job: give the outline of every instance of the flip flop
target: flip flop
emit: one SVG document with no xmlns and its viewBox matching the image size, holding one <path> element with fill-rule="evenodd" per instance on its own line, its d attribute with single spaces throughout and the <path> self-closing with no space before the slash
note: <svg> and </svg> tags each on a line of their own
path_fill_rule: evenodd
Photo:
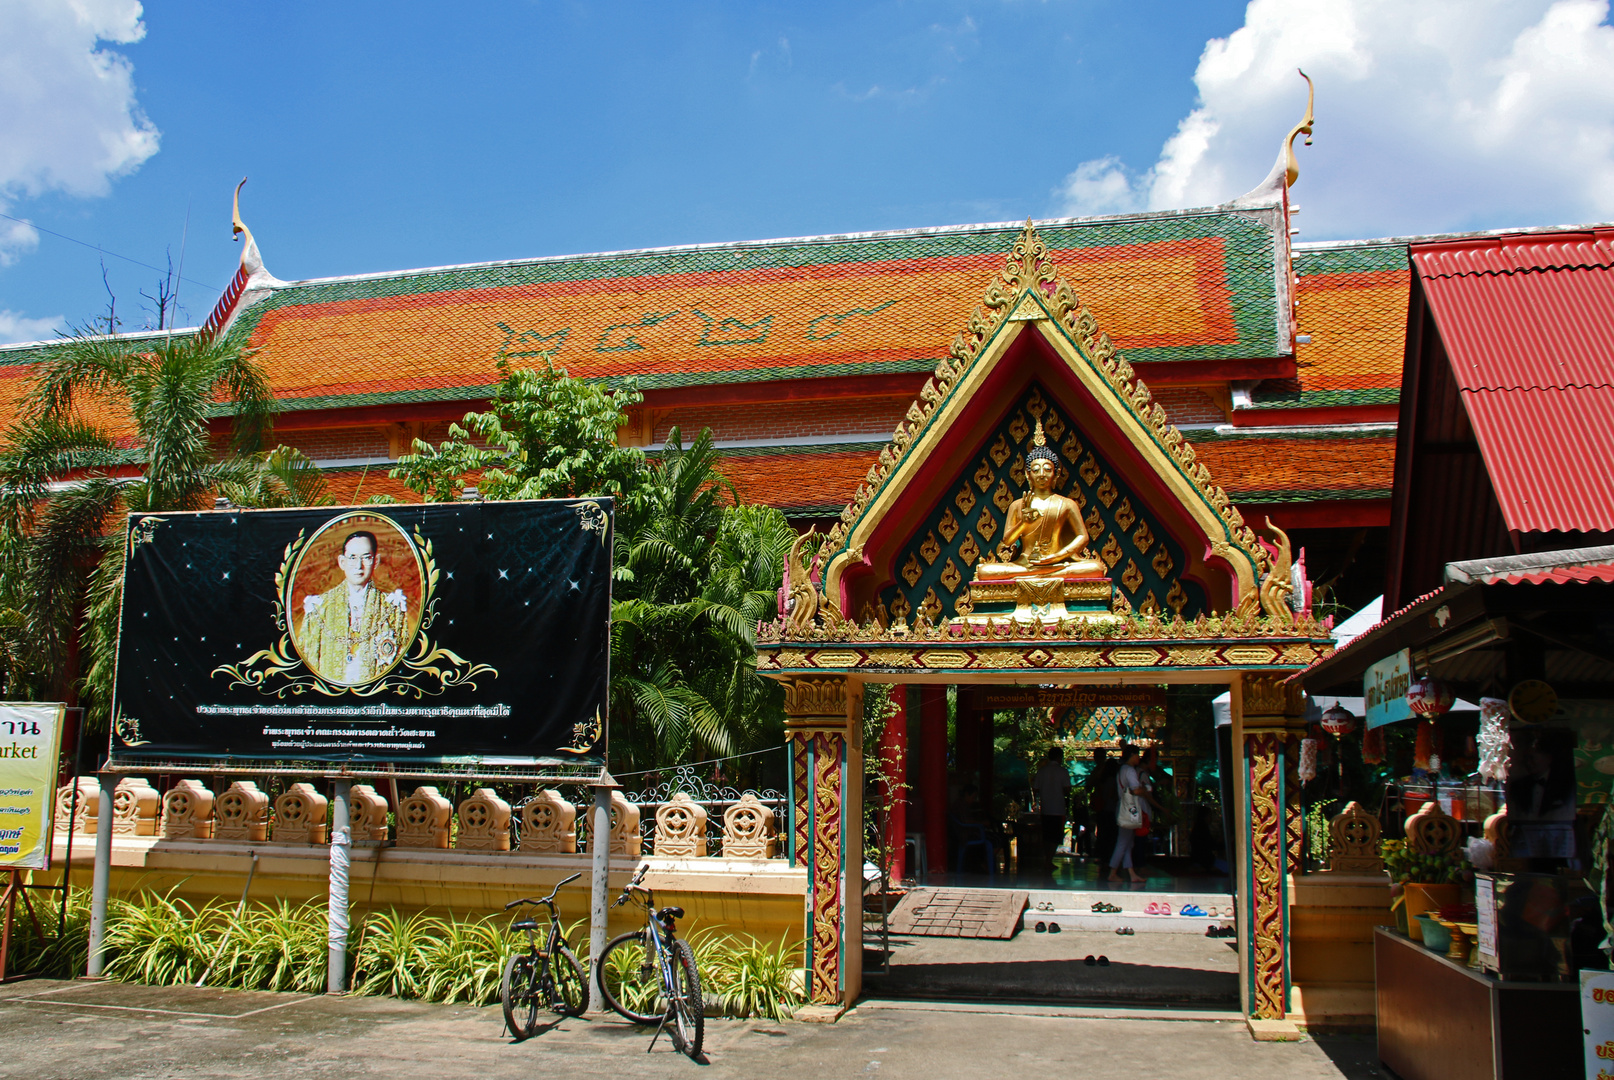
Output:
<svg viewBox="0 0 1614 1080">
<path fill-rule="evenodd" d="M 1206 917 L 1206 911 L 1195 904 L 1188 904 L 1181 908 L 1179 914 L 1185 916 L 1199 918 Z"/>
<path fill-rule="evenodd" d="M 1157 914 L 1168 916 L 1172 914 L 1171 904 L 1167 902 L 1161 902 L 1158 906 Z"/>
<path fill-rule="evenodd" d="M 1090 954 L 1085 957 L 1084 962 L 1085 966 L 1095 966 L 1096 962 L 1094 955 Z"/>
<path fill-rule="evenodd" d="M 1149 902 L 1144 909 L 1144 913 L 1150 915 L 1155 915 L 1160 913 L 1159 906 L 1157 902 Z"/>
<path fill-rule="evenodd" d="M 1038 933 L 1043 933 L 1047 931 L 1047 924 L 1041 921 L 1036 922 L 1034 929 Z"/>
</svg>

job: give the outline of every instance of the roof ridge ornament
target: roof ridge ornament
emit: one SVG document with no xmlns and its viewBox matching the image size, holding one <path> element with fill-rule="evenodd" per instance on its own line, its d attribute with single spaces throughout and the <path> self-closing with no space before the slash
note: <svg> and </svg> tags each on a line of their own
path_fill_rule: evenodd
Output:
<svg viewBox="0 0 1614 1080">
<path fill-rule="evenodd" d="M 1256 188 L 1232 201 L 1229 205 L 1237 207 L 1275 205 L 1282 203 L 1285 191 L 1298 181 L 1299 165 L 1293 150 L 1293 142 L 1301 133 L 1306 136 L 1304 145 L 1312 146 L 1314 125 L 1314 83 L 1303 71 L 1297 68 L 1298 72 L 1308 85 L 1308 100 L 1304 116 L 1289 132 L 1281 142 L 1276 161 L 1266 178 Z"/>
<path fill-rule="evenodd" d="M 260 251 L 253 235 L 242 219 L 240 213 L 240 191 L 247 181 L 248 177 L 243 177 L 234 192 L 232 207 L 232 238 L 245 235 L 245 242 L 241 257 L 240 266 L 250 274 L 263 270 L 264 266 Z"/>
</svg>

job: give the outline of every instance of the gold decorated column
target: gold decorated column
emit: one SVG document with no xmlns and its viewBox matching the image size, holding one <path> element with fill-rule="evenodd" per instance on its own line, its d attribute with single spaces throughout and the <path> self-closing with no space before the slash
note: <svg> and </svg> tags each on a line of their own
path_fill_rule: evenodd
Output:
<svg viewBox="0 0 1614 1080">
<path fill-rule="evenodd" d="M 862 748 L 861 743 L 862 687 L 838 677 L 796 679 L 786 685 L 786 733 L 791 764 L 790 859 L 808 871 L 805 923 L 807 994 L 810 1005 L 835 1008 L 848 1006 L 861 991 L 862 935 Z"/>
<path fill-rule="evenodd" d="M 1239 846 L 1236 868 L 1240 898 L 1242 999 L 1246 1016 L 1253 1020 L 1283 1021 L 1288 1011 L 1289 988 L 1287 880 L 1298 841 L 1292 829 L 1288 790 L 1288 744 L 1292 726 L 1300 714 L 1300 689 L 1281 674 L 1246 674 L 1234 689 L 1234 741 L 1241 755 L 1234 783 L 1238 800 Z"/>
</svg>

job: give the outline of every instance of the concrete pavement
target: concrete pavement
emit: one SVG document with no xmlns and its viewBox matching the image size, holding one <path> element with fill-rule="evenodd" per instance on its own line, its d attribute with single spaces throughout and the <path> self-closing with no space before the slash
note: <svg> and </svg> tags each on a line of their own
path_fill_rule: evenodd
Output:
<svg viewBox="0 0 1614 1080">
<path fill-rule="evenodd" d="M 611 1019 L 568 1020 L 522 1044 L 503 1034 L 499 1009 L 410 1003 L 381 998 L 339 998 L 36 980 L 0 987 L 0 1077 L 33 1080 L 307 1080 L 313 1078 L 416 1080 L 475 1078 L 704 1076 L 716 1080 L 870 1077 L 923 1080 L 1009 1076 L 1042 1077 L 1280 1080 L 1360 1080 L 1378 1076 L 1371 1039 L 1349 1038 L 1256 1044 L 1230 1013 L 1180 1013 L 1175 1020 L 1138 1010 L 867 1001 L 834 1025 L 708 1019 L 708 1064 L 699 1066 L 675 1054 L 665 1039 L 648 1055 L 649 1033 Z"/>
</svg>

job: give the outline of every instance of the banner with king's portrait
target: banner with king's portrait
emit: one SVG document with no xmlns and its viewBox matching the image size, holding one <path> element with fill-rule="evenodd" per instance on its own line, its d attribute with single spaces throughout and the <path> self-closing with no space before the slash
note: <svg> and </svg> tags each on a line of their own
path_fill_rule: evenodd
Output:
<svg viewBox="0 0 1614 1080">
<path fill-rule="evenodd" d="M 137 514 L 130 515 L 114 697 L 113 758 L 248 759 L 429 762 L 460 765 L 524 765 L 603 758 L 609 657 L 613 503 L 600 499 Z"/>
</svg>

